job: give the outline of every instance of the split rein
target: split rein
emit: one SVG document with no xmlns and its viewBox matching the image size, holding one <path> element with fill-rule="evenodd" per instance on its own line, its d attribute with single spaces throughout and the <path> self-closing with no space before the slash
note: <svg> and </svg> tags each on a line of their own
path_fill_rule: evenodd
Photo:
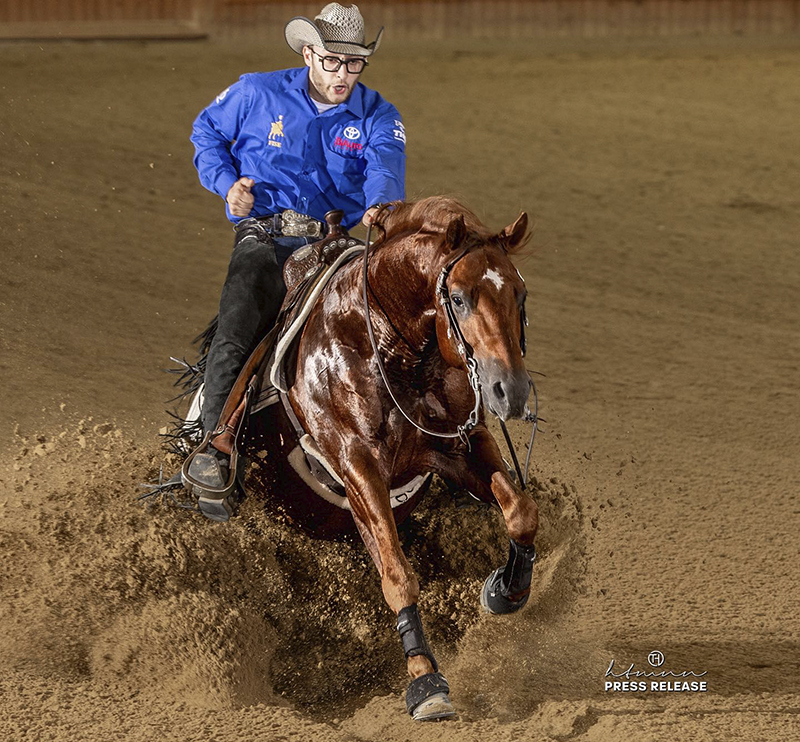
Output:
<svg viewBox="0 0 800 742">
<path fill-rule="evenodd" d="M 379 351 L 372 324 L 368 296 L 369 289 L 368 276 L 368 261 L 372 228 L 378 216 L 384 211 L 389 209 L 389 204 L 382 204 L 374 215 L 368 227 L 364 250 L 362 292 L 367 330 L 380 375 L 394 404 L 408 422 L 418 430 L 430 436 L 448 439 L 459 438 L 469 451 L 470 449 L 468 434 L 478 423 L 481 404 L 481 388 L 477 365 L 470 346 L 463 335 L 454 312 L 446 282 L 453 268 L 468 253 L 468 248 L 463 248 L 441 271 L 436 283 L 436 296 L 439 302 L 444 308 L 448 323 L 448 333 L 456 338 L 457 349 L 467 368 L 468 379 L 475 398 L 475 404 L 466 421 L 457 427 L 456 432 L 444 433 L 431 430 L 421 425 L 411 418 L 399 402 L 392 389 Z M 531 379 L 534 398 L 534 411 L 522 419 L 533 424 L 526 454 L 524 476 L 504 420 L 498 418 L 513 461 L 518 482 L 523 490 L 527 488 L 527 479 L 532 448 L 538 426 L 538 396 L 535 385 Z M 524 356 L 526 346 L 522 340 L 522 351 Z M 524 326 L 520 330 L 524 334 Z"/>
</svg>

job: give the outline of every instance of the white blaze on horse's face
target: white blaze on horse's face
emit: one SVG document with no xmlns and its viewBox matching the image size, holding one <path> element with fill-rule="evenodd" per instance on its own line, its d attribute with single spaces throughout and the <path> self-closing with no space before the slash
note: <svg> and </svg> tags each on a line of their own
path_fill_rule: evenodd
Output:
<svg viewBox="0 0 800 742">
<path fill-rule="evenodd" d="M 491 412 L 504 420 L 524 416 L 530 388 L 530 378 L 523 362 L 520 338 L 522 330 L 520 319 L 526 293 L 524 282 L 504 250 L 487 248 L 471 251 L 454 266 L 448 285 L 455 316 L 467 341 L 471 345 L 478 368 L 484 405 Z"/>
<path fill-rule="evenodd" d="M 488 269 L 484 274 L 483 279 L 489 281 L 495 285 L 498 290 L 502 290 L 503 283 L 503 279 L 497 271 L 493 269 Z"/>
</svg>

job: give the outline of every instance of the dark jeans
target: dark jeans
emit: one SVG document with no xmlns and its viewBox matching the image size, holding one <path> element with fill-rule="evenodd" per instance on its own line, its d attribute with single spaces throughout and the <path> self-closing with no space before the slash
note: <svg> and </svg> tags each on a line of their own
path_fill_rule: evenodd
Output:
<svg viewBox="0 0 800 742">
<path fill-rule="evenodd" d="M 202 420 L 205 433 L 214 430 L 228 395 L 241 369 L 252 351 L 273 325 L 286 292 L 282 273 L 284 264 L 292 252 L 314 240 L 303 237 L 272 237 L 259 227 L 251 226 L 237 231 L 227 277 L 222 290 L 217 329 L 208 353 L 204 378 L 205 385 Z"/>
</svg>

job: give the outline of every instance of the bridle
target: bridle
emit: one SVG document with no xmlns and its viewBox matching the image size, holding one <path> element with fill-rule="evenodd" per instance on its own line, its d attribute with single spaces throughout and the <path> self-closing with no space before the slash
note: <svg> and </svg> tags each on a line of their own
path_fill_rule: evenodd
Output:
<svg viewBox="0 0 800 742">
<path fill-rule="evenodd" d="M 478 423 L 481 403 L 480 390 L 480 382 L 475 359 L 471 347 L 464 337 L 453 312 L 450 296 L 446 284 L 447 279 L 455 264 L 467 254 L 468 248 L 462 249 L 456 256 L 444 266 L 437 280 L 436 295 L 439 302 L 444 306 L 448 323 L 448 330 L 456 339 L 457 349 L 467 368 L 468 378 L 475 400 L 475 404 L 466 421 L 457 427 L 455 432 L 441 433 L 422 426 L 410 417 L 398 400 L 393 391 L 384 367 L 374 334 L 368 298 L 369 285 L 368 280 L 368 259 L 372 226 L 378 215 L 388 208 L 388 203 L 379 208 L 369 226 L 364 250 L 362 292 L 367 330 L 380 375 L 394 404 L 408 422 L 421 432 L 435 437 L 450 439 L 459 438 L 469 448 L 468 434 Z"/>
<path fill-rule="evenodd" d="M 390 203 L 379 205 L 369 225 L 364 248 L 362 292 L 367 330 L 380 375 L 394 404 L 408 422 L 421 432 L 439 438 L 452 439 L 459 438 L 469 451 L 470 449 L 468 434 L 478 424 L 481 401 L 481 384 L 472 347 L 465 338 L 455 315 L 449 290 L 447 286 L 447 280 L 456 264 L 468 254 L 473 246 L 462 247 L 451 260 L 440 271 L 436 284 L 436 299 L 443 307 L 447 321 L 447 335 L 455 338 L 456 348 L 466 366 L 469 383 L 474 395 L 475 403 L 473 408 L 465 422 L 457 426 L 456 431 L 444 433 L 428 429 L 412 419 L 399 402 L 393 391 L 384 366 L 374 334 L 369 305 L 368 261 L 372 227 L 381 213 L 389 208 Z M 535 387 L 531 382 L 535 398 L 535 410 L 532 416 L 527 416 L 534 424 L 526 461 L 526 478 L 522 476 L 516 454 L 510 440 L 504 421 L 499 420 L 512 456 L 520 484 L 524 488 L 526 483 L 528 462 L 537 426 L 538 414 L 538 398 Z M 524 302 L 520 309 L 520 343 L 522 355 L 526 353 L 526 345 L 524 328 L 527 324 Z"/>
</svg>

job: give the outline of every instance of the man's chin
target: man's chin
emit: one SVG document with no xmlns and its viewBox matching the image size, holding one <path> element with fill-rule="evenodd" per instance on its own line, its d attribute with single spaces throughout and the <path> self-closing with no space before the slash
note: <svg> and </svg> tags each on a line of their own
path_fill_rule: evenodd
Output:
<svg viewBox="0 0 800 742">
<path fill-rule="evenodd" d="M 349 98 L 351 91 L 350 89 L 346 89 L 346 90 L 342 92 L 338 92 L 332 89 L 328 90 L 328 100 L 332 103 L 339 104 L 345 102 Z"/>
</svg>

